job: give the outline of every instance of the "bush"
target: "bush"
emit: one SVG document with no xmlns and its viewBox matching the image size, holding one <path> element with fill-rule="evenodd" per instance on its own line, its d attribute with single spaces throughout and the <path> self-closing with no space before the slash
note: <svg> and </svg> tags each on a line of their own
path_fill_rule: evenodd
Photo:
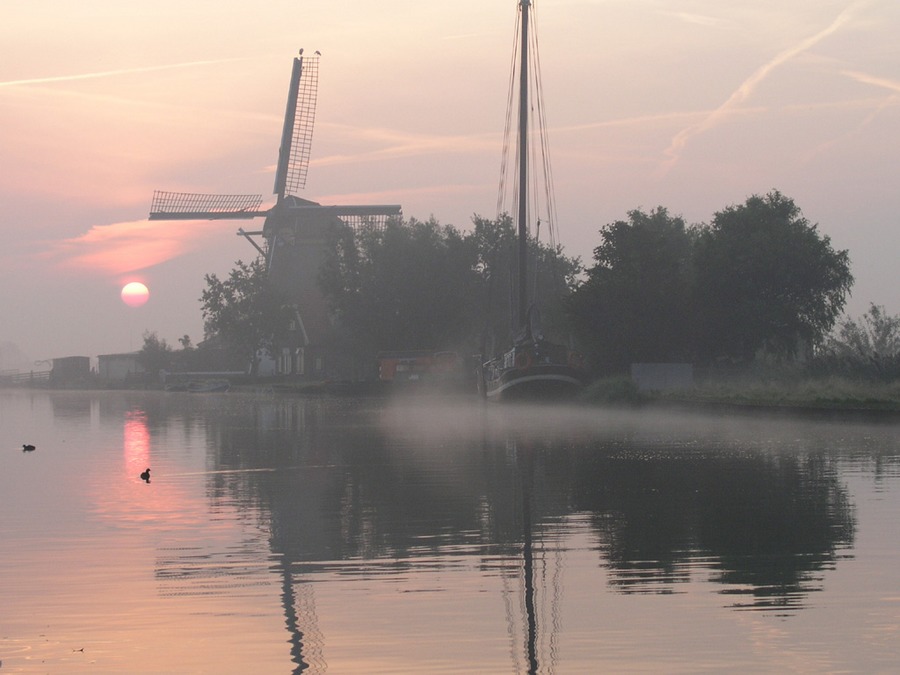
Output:
<svg viewBox="0 0 900 675">
<path fill-rule="evenodd" d="M 634 404 L 648 400 L 647 396 L 640 392 L 636 383 L 628 376 L 602 378 L 594 381 L 589 385 L 583 395 L 584 400 L 600 403 L 625 403 Z"/>
</svg>

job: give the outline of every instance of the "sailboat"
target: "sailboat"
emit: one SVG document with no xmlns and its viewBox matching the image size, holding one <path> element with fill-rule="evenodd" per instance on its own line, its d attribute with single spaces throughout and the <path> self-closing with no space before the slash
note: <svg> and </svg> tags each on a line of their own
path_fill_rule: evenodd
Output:
<svg viewBox="0 0 900 675">
<path fill-rule="evenodd" d="M 585 386 L 588 373 L 581 355 L 565 345 L 557 344 L 546 339 L 540 326 L 538 308 L 528 300 L 528 266 L 529 212 L 528 186 L 529 176 L 529 113 L 531 102 L 529 97 L 529 22 L 532 0 L 520 0 L 518 84 L 518 181 L 516 231 L 516 248 L 517 264 L 515 288 L 517 311 L 512 348 L 480 365 L 478 383 L 483 396 L 492 400 L 571 398 Z"/>
</svg>

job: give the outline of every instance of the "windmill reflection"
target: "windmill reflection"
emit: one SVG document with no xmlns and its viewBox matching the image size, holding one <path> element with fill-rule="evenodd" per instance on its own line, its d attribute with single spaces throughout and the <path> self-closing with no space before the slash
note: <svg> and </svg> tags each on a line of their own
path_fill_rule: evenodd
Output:
<svg viewBox="0 0 900 675">
<path fill-rule="evenodd" d="M 289 634 L 291 660 L 297 666 L 293 669 L 293 673 L 300 673 L 312 668 L 311 672 L 318 673 L 324 672 L 327 668 L 323 653 L 324 639 L 318 627 L 318 619 L 316 614 L 313 587 L 311 583 L 298 583 L 289 566 L 282 561 L 281 567 L 282 583 L 282 604 L 285 616 L 285 624 Z"/>
</svg>

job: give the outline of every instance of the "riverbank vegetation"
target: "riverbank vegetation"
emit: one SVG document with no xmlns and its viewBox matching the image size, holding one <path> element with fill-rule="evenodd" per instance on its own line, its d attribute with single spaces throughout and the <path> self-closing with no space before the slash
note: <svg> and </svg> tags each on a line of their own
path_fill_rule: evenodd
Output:
<svg viewBox="0 0 900 675">
<path fill-rule="evenodd" d="M 810 375 L 802 370 L 766 375 L 750 373 L 739 376 L 724 377 L 718 376 L 700 377 L 689 387 L 663 391 L 641 391 L 629 376 L 599 378 L 590 384 L 583 394 L 582 400 L 591 403 L 631 406 L 674 403 L 707 407 L 800 409 L 807 410 L 844 410 L 900 412 L 900 380 L 887 382 L 841 376 Z"/>
<path fill-rule="evenodd" d="M 545 335 L 583 350 L 597 380 L 587 395 L 596 400 L 674 399 L 770 405 L 896 405 L 900 365 L 900 319 L 874 303 L 860 320 L 841 316 L 853 283 L 848 250 L 836 250 L 789 198 L 776 191 L 718 211 L 708 224 L 689 225 L 662 207 L 647 212 L 634 209 L 627 218 L 601 227 L 591 266 L 564 254 L 562 247 L 530 241 L 536 299 Z M 490 356 L 508 345 L 512 309 L 508 290 L 515 268 L 513 222 L 506 216 L 491 221 L 476 216 L 468 233 L 433 221 L 392 221 L 384 227 L 337 228 L 320 276 L 319 285 L 333 312 L 334 340 L 365 362 L 383 350 L 453 350 L 465 355 Z M 271 352 L 294 315 L 285 311 L 277 290 L 266 283 L 264 264 L 239 262 L 226 283 L 208 275 L 202 300 L 206 331 L 204 344 L 216 344 L 232 355 Z M 694 386 L 687 391 L 648 394 L 637 391 L 628 374 L 631 363 L 691 363 L 695 371 Z"/>
<path fill-rule="evenodd" d="M 758 378 L 747 376 L 730 380 L 716 380 L 702 381 L 688 390 L 659 394 L 659 400 L 711 404 L 726 404 L 748 406 L 788 407 L 819 409 L 884 410 L 900 410 L 900 381 L 890 382 L 869 381 L 838 376 L 818 377 L 801 375 L 792 377 Z"/>
</svg>

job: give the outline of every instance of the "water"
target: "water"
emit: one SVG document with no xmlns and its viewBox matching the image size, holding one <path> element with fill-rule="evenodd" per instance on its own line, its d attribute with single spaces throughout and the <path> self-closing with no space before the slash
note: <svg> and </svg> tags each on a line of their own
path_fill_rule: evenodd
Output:
<svg viewBox="0 0 900 675">
<path fill-rule="evenodd" d="M 788 418 L 783 416 L 716 417 L 607 410 L 486 406 L 470 401 L 297 398 L 260 395 L 0 391 L 0 667 L 3 673 L 308 673 L 896 672 L 900 666 L 900 424 L 895 422 Z M 150 484 L 138 478 L 150 466 Z"/>
</svg>

